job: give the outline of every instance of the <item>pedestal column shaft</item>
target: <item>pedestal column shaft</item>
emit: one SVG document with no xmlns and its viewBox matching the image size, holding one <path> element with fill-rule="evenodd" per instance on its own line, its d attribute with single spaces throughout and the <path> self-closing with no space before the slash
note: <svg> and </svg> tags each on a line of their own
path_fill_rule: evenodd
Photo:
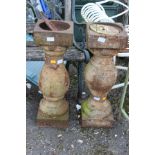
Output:
<svg viewBox="0 0 155 155">
<path fill-rule="evenodd" d="M 66 48 L 58 47 L 53 48 L 53 49 L 46 47 L 44 47 L 45 53 L 45 63 L 40 74 L 39 87 L 42 92 L 43 96 L 43 98 L 40 103 L 39 108 L 38 117 L 38 121 L 41 125 L 43 124 L 39 122 L 44 122 L 45 125 L 48 121 L 47 125 L 54 126 L 57 124 L 56 126 L 61 127 L 61 123 L 62 123 L 62 127 L 64 126 L 63 123 L 67 124 L 68 118 L 68 103 L 64 98 L 65 95 L 69 87 L 69 78 L 68 73 L 64 65 L 63 60 L 63 55 L 66 50 Z"/>
<path fill-rule="evenodd" d="M 84 72 L 85 78 L 86 83 L 91 93 L 91 97 L 87 100 L 82 103 L 82 126 L 85 127 L 111 127 L 114 120 L 113 118 L 111 105 L 109 101 L 106 99 L 108 92 L 109 92 L 116 81 L 117 75 L 117 71 L 112 60 L 112 55 L 110 56 L 99 54 L 100 55 L 97 54 L 92 57 L 90 61 L 87 65 Z"/>
</svg>

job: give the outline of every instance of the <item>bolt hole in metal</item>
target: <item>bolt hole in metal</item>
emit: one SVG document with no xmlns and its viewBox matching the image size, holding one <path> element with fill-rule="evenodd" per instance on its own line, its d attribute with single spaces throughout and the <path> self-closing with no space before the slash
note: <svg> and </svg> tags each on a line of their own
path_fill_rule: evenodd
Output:
<svg viewBox="0 0 155 155">
<path fill-rule="evenodd" d="M 123 30 L 119 27 L 113 26 L 111 25 L 97 24 L 91 24 L 90 27 L 91 30 L 95 32 L 100 34 L 111 35 L 116 35 L 118 34 Z"/>
<path fill-rule="evenodd" d="M 70 25 L 67 23 L 60 21 L 51 21 L 49 22 L 57 28 L 57 31 L 62 31 L 66 30 L 70 28 Z M 51 30 L 50 29 L 46 24 L 47 23 L 43 22 L 39 25 L 41 29 L 42 28 L 44 30 L 48 30 L 53 31 Z"/>
</svg>

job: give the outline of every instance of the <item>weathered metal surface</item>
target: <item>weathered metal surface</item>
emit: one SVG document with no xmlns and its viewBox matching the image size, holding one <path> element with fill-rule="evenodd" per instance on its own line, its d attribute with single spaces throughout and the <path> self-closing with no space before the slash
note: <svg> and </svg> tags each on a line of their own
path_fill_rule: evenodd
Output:
<svg viewBox="0 0 155 155">
<path fill-rule="evenodd" d="M 107 95 L 116 81 L 117 75 L 117 71 L 114 64 L 112 60 L 113 56 L 117 54 L 119 50 L 126 47 L 127 38 L 122 27 L 121 27 L 117 24 L 104 24 L 94 25 L 97 27 L 90 27 L 90 23 L 87 26 L 87 45 L 90 51 L 94 55 L 86 66 L 84 74 L 86 83 L 91 93 L 91 97 L 87 100 L 85 100 L 82 104 L 82 121 L 81 123 L 82 127 L 112 127 L 114 120 L 110 103 L 107 99 Z"/>
<path fill-rule="evenodd" d="M 42 48 L 40 47 L 26 47 L 26 60 L 29 61 L 39 61 L 44 60 L 45 55 Z M 63 60 L 72 61 L 84 61 L 85 59 L 84 53 L 81 51 L 73 47 L 69 48 L 68 48 L 63 57 L 65 59 Z"/>
<path fill-rule="evenodd" d="M 68 47 L 72 46 L 73 36 L 73 23 L 69 21 L 68 22 L 60 21 L 56 21 L 54 20 L 50 21 L 56 28 L 57 26 L 57 30 L 50 30 L 47 26 L 43 20 L 39 20 L 36 24 L 34 30 L 34 37 L 36 45 L 41 46 L 61 46 Z M 42 35 L 43 34 L 45 35 Z"/>
<path fill-rule="evenodd" d="M 35 23 L 26 23 L 26 32 L 29 33 L 33 33 L 35 25 Z"/>
<path fill-rule="evenodd" d="M 71 1 L 70 0 L 66 0 L 64 1 L 65 5 L 65 20 L 67 21 L 71 21 L 71 8 L 72 10 L 71 5 Z"/>
<path fill-rule="evenodd" d="M 36 47 L 36 45 L 34 41 L 26 41 L 26 47 Z"/>
<path fill-rule="evenodd" d="M 40 28 L 40 24 L 45 24 L 44 22 L 40 21 L 36 24 L 34 31 L 34 34 L 36 45 L 40 45 L 43 49 L 45 54 L 45 63 L 40 74 L 39 87 L 43 95 L 43 99 L 40 102 L 37 118 L 37 124 L 40 126 L 64 127 L 67 127 L 68 123 L 68 117 L 69 119 L 68 112 L 68 103 L 65 99 L 64 97 L 66 93 L 68 90 L 70 81 L 69 80 L 69 76 L 67 71 L 64 65 L 63 60 L 64 53 L 66 52 L 66 47 L 70 46 L 71 43 L 72 45 L 72 40 L 71 40 L 73 33 L 70 28 L 71 22 L 69 23 L 63 22 L 61 21 L 62 26 L 60 26 L 60 22 L 58 21 L 49 21 L 52 22 L 57 28 L 57 30 L 47 30 Z M 65 37 L 66 35 L 66 38 L 68 33 L 70 37 L 64 39 L 66 40 L 61 42 L 61 39 Z M 68 27 L 65 26 L 67 25 Z"/>
<path fill-rule="evenodd" d="M 40 47 L 26 47 L 26 61 L 43 61 L 45 56 L 43 49 Z"/>
<path fill-rule="evenodd" d="M 109 49 L 123 49 L 127 47 L 128 40 L 128 36 L 127 36 L 125 31 L 123 27 L 119 24 L 107 23 L 101 24 L 103 23 L 95 24 L 90 23 L 88 24 L 87 25 L 87 47 L 90 48 Z M 95 29 L 96 27 L 96 31 Z"/>
</svg>

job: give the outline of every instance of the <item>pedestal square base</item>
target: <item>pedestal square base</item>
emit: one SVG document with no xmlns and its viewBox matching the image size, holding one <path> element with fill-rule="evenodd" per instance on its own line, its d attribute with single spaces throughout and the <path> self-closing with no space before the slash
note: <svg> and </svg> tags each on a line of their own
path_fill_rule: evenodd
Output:
<svg viewBox="0 0 155 155">
<path fill-rule="evenodd" d="M 41 127 L 47 127 L 62 128 L 67 128 L 69 123 L 69 111 L 67 112 L 63 115 L 55 117 L 52 117 L 44 113 L 41 112 L 43 111 L 38 110 L 37 119 L 37 125 Z"/>
<path fill-rule="evenodd" d="M 113 127 L 114 120 L 113 119 L 113 115 L 112 114 L 109 116 L 103 119 L 99 119 L 85 118 L 87 117 L 83 115 L 85 114 L 81 114 L 81 118 L 80 122 L 81 120 L 80 124 L 81 122 L 81 127 L 90 127 L 101 128 L 105 127 L 103 128 L 109 128 Z"/>
</svg>

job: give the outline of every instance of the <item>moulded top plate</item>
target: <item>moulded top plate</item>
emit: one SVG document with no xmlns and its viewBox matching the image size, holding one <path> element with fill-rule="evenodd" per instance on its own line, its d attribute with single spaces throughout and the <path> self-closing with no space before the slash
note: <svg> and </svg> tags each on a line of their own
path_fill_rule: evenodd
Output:
<svg viewBox="0 0 155 155">
<path fill-rule="evenodd" d="M 120 27 L 116 27 L 109 25 L 95 24 L 91 24 L 90 27 L 90 29 L 97 33 L 108 35 L 116 35 L 120 33 L 122 29 Z"/>
</svg>

